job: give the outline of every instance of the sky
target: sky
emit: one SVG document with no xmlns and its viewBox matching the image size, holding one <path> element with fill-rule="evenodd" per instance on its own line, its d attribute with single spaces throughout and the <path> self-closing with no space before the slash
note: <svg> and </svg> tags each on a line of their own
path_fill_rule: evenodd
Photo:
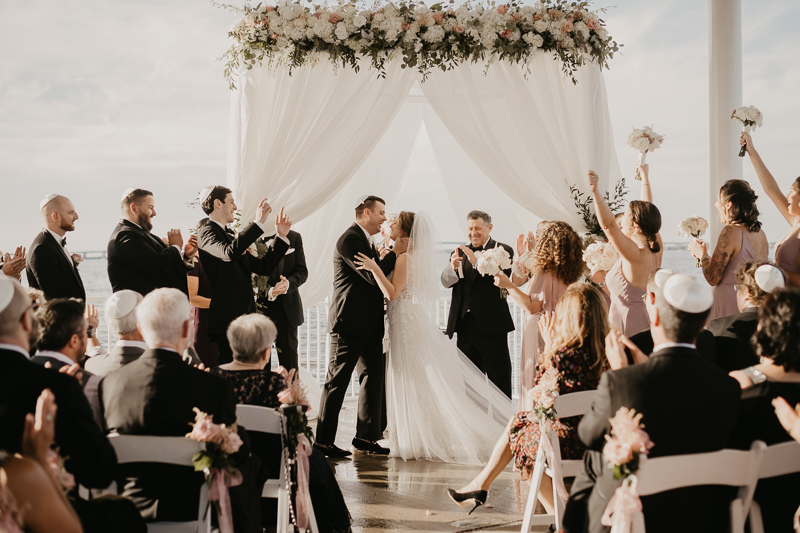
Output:
<svg viewBox="0 0 800 533">
<path fill-rule="evenodd" d="M 70 250 L 103 250 L 119 216 L 119 195 L 133 185 L 154 191 L 156 204 L 155 233 L 163 236 L 169 228 L 189 229 L 203 214 L 186 206 L 205 184 L 225 183 L 230 92 L 218 59 L 229 46 L 227 31 L 236 16 L 200 0 L 66 0 L 46 5 L 24 0 L 4 0 L 0 6 L 0 109 L 0 182 L 5 193 L 0 216 L 0 251 L 30 243 L 43 226 L 37 204 L 45 194 L 54 192 L 70 197 L 80 217 L 70 238 Z M 649 156 L 654 197 L 664 219 L 662 233 L 665 241 L 677 241 L 677 222 L 692 214 L 710 217 L 708 182 L 708 3 L 694 0 L 619 0 L 613 3 L 595 2 L 593 8 L 608 7 L 605 18 L 611 35 L 624 46 L 605 72 L 609 108 L 620 165 L 631 179 L 637 154 L 624 143 L 632 126 L 651 125 L 666 138 L 663 147 Z M 800 3 L 775 0 L 743 0 L 743 103 L 755 105 L 764 113 L 764 127 L 754 134 L 754 142 L 781 186 L 787 188 L 800 173 L 793 134 L 800 107 L 796 94 L 800 83 L 800 64 L 796 57 L 800 44 Z M 436 209 L 447 200 L 426 135 L 421 135 L 406 185 L 394 211 L 405 208 L 436 212 L 443 240 L 460 240 L 462 231 L 450 208 Z M 789 229 L 759 185 L 748 159 L 744 159 L 744 174 L 758 194 L 765 231 L 770 241 L 778 241 Z M 638 197 L 638 181 L 632 188 L 630 199 Z"/>
</svg>

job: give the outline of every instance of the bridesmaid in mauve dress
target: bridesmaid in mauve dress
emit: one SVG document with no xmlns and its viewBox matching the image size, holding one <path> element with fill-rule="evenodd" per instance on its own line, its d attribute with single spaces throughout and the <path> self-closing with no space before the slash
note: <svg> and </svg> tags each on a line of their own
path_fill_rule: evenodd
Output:
<svg viewBox="0 0 800 533">
<path fill-rule="evenodd" d="M 611 302 L 609 309 L 609 322 L 611 327 L 621 332 L 628 337 L 649 327 L 649 320 L 643 301 L 647 283 L 657 264 L 657 254 L 661 249 L 658 240 L 658 235 L 661 225 L 661 216 L 657 207 L 649 201 L 635 200 L 630 203 L 623 214 L 618 225 L 612 212 L 599 189 L 599 179 L 595 171 L 589 171 L 589 183 L 599 222 L 609 242 L 620 253 L 620 258 L 608 272 L 606 278 L 606 284 Z"/>
<path fill-rule="evenodd" d="M 769 244 L 758 219 L 759 214 L 756 204 L 757 195 L 745 180 L 728 180 L 722 185 L 716 204 L 721 220 L 725 225 L 721 231 L 712 257 L 708 255 L 706 243 L 696 238 L 687 246 L 694 257 L 701 260 L 702 272 L 709 284 L 714 287 L 714 302 L 708 320 L 739 313 L 734 286 L 736 282 L 735 271 L 739 264 L 750 261 L 764 261 L 768 258 Z"/>
<path fill-rule="evenodd" d="M 796 178 L 785 195 L 754 147 L 750 135 L 743 132 L 740 141 L 746 148 L 757 175 L 765 192 L 771 199 L 785 219 L 792 227 L 791 231 L 779 242 L 775 249 L 774 264 L 784 272 L 790 284 L 800 287 L 800 233 L 800 178 Z"/>
<path fill-rule="evenodd" d="M 528 411 L 533 407 L 528 391 L 535 385 L 534 381 L 539 354 L 544 345 L 538 322 L 542 314 L 552 313 L 559 299 L 569 285 L 578 280 L 585 268 L 582 258 L 582 242 L 580 236 L 566 222 L 548 222 L 539 226 L 532 253 L 534 257 L 533 278 L 528 284 L 528 291 L 524 292 L 515 282 L 523 282 L 527 277 L 520 279 L 516 274 L 514 283 L 504 274 L 495 277 L 495 284 L 508 290 L 510 295 L 525 312 L 525 325 L 522 334 L 519 411 Z"/>
</svg>

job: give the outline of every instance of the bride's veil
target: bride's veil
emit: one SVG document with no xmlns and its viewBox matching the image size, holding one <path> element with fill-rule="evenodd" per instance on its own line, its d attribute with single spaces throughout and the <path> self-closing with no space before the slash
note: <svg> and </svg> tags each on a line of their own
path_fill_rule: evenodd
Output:
<svg viewBox="0 0 800 533">
<path fill-rule="evenodd" d="M 422 306 L 432 322 L 436 323 L 437 316 L 436 311 L 439 301 L 439 293 L 440 281 L 437 269 L 439 261 L 437 257 L 437 249 L 440 243 L 439 234 L 429 215 L 423 211 L 419 211 L 415 215 L 410 238 L 410 247 L 413 257 L 413 294 L 414 302 Z"/>
</svg>

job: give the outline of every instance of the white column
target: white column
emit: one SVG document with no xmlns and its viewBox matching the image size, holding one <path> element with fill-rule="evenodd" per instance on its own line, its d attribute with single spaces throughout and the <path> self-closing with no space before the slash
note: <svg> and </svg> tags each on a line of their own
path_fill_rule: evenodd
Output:
<svg viewBox="0 0 800 533">
<path fill-rule="evenodd" d="M 707 235 L 709 243 L 709 254 L 721 229 L 715 205 L 720 186 L 728 179 L 742 179 L 742 160 L 738 157 L 740 124 L 730 119 L 731 112 L 742 104 L 742 43 L 741 0 L 708 0 L 709 10 L 709 89 L 710 165 L 709 185 L 710 191 L 710 228 Z"/>
</svg>

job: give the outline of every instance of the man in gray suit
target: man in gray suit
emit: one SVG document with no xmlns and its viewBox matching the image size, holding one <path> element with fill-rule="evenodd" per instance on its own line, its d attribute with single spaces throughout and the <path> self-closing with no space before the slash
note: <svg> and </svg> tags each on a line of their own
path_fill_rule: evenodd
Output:
<svg viewBox="0 0 800 533">
<path fill-rule="evenodd" d="M 109 353 L 98 355 L 87 360 L 84 368 L 95 375 L 104 376 L 110 372 L 118 369 L 135 360 L 146 350 L 147 346 L 137 328 L 136 308 L 143 299 L 142 295 L 132 290 L 121 290 L 109 297 L 104 306 L 104 314 L 109 330 L 109 334 L 117 339 L 116 343 Z"/>
</svg>

